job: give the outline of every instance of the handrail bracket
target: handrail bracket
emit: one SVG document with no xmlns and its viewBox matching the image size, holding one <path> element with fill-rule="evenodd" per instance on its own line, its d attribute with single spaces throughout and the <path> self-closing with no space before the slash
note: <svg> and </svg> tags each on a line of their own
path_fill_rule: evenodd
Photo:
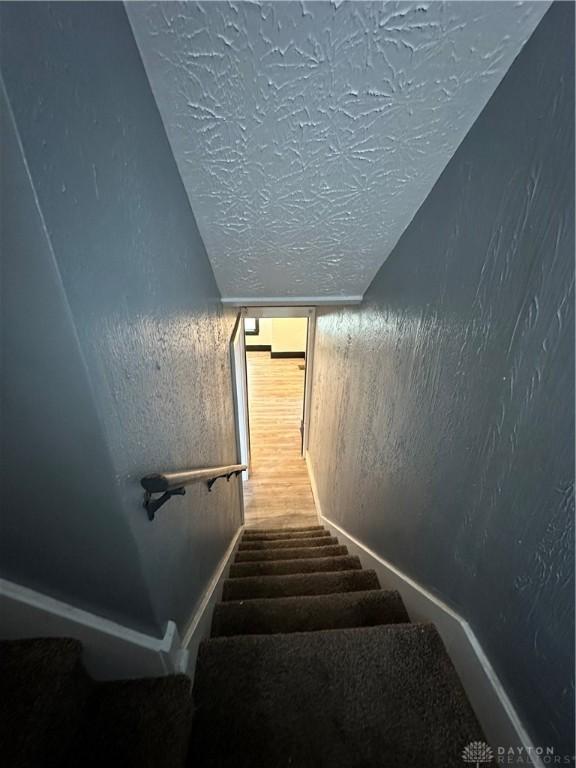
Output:
<svg viewBox="0 0 576 768">
<path fill-rule="evenodd" d="M 144 501 L 143 505 L 148 514 L 148 518 L 150 521 L 154 520 L 156 511 L 162 507 L 171 497 L 177 495 L 182 496 L 186 494 L 186 491 L 184 487 L 180 487 L 164 492 L 159 498 L 155 499 L 152 498 L 152 492 L 146 490 L 144 496 Z"/>
<path fill-rule="evenodd" d="M 232 476 L 237 476 L 241 474 L 244 470 L 244 468 L 237 470 L 229 473 L 221 474 L 208 480 L 207 483 L 208 491 L 212 491 L 212 487 L 217 480 L 225 477 L 228 482 Z"/>
</svg>

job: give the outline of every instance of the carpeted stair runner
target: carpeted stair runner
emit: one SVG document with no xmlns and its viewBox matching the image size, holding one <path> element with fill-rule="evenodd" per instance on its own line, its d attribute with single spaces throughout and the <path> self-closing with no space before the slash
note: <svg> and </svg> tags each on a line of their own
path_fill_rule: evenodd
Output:
<svg viewBox="0 0 576 768">
<path fill-rule="evenodd" d="M 339 545 L 326 546 L 309 548 L 290 548 L 263 550 L 259 549 L 238 551 L 236 557 L 236 562 L 250 562 L 254 561 L 259 562 L 266 560 L 272 560 L 276 561 L 282 559 L 292 560 L 300 558 L 304 559 L 340 556 L 347 555 L 347 548 Z"/>
<path fill-rule="evenodd" d="M 88 676 L 81 662 L 82 645 L 76 640 L 61 638 L 39 638 L 0 642 L 0 678 L 2 682 L 2 696 L 0 700 L 0 744 L 1 764 L 7 768 L 131 768 L 181 768 L 185 763 L 192 712 L 191 687 L 189 677 L 178 675 L 149 679 L 105 682 L 96 683 Z"/>
<path fill-rule="evenodd" d="M 291 559 L 239 562 L 231 566 L 229 575 L 234 578 L 247 576 L 268 575 L 283 575 L 293 573 L 306 573 L 327 571 L 360 570 L 361 566 L 359 557 L 343 556 L 331 557 Z"/>
<path fill-rule="evenodd" d="M 264 535 L 272 535 L 273 538 L 277 538 L 286 535 L 291 536 L 300 534 L 304 532 L 307 533 L 319 533 L 322 535 L 329 534 L 323 526 L 318 525 L 316 526 L 310 526 L 287 528 L 288 529 L 270 528 L 246 529 L 243 534 L 244 540 L 254 537 L 258 538 Z"/>
<path fill-rule="evenodd" d="M 71 747 L 66 768 L 105 768 L 149 767 L 181 768 L 185 763 L 192 716 L 191 681 L 186 675 L 172 675 L 163 677 L 117 681 L 94 684 L 84 715 L 81 727 Z"/>
<path fill-rule="evenodd" d="M 430 624 L 411 624 L 399 593 L 382 590 L 375 572 L 361 569 L 360 561 L 320 526 L 287 530 L 259 529 L 245 531 L 213 615 L 212 638 L 200 644 L 194 687 L 195 714 L 188 758 L 188 768 L 392 768 L 462 768 L 462 749 L 471 741 L 483 740 L 483 734 L 436 629 Z"/>
<path fill-rule="evenodd" d="M 305 595 L 314 595 L 356 591 L 363 591 L 371 589 L 379 589 L 379 583 L 374 571 L 353 570 L 347 571 L 308 573 L 294 573 L 280 576 L 276 575 L 233 578 L 225 580 L 223 590 L 223 600 L 238 600 L 256 598 L 269 598 Z"/>
<path fill-rule="evenodd" d="M 305 539 L 325 537 L 330 537 L 330 532 L 325 530 L 311 530 L 292 533 L 283 531 L 275 533 L 252 533 L 246 532 L 243 541 L 263 541 L 288 539 L 292 541 L 296 541 L 299 539 Z"/>
<path fill-rule="evenodd" d="M 71 639 L 38 639 L 0 642 L 0 676 L 2 692 L 0 699 L 0 760 L 2 765 L 21 768 L 38 768 L 63 764 L 71 740 L 81 726 L 81 715 L 89 696 L 89 681 L 81 665 L 81 643 Z"/>
<path fill-rule="evenodd" d="M 271 550 L 287 548 L 293 549 L 295 546 L 295 540 L 291 539 L 273 539 L 261 540 L 250 538 L 240 543 L 238 548 L 239 552 L 247 550 Z M 332 537 L 314 537 L 316 538 L 296 539 L 298 548 L 307 548 L 324 547 L 338 544 L 337 538 Z"/>
<path fill-rule="evenodd" d="M 375 571 L 363 570 L 360 561 L 323 528 L 309 527 L 291 530 L 251 530 L 244 533 L 223 588 L 222 600 L 213 611 L 211 638 L 199 647 L 193 698 L 189 678 L 181 674 L 152 679 L 94 682 L 83 668 L 79 641 L 47 638 L 0 642 L 0 752 L 3 766 L 17 768 L 261 768 L 461 768 L 463 747 L 485 739 L 434 625 L 411 623 L 398 591 L 382 591 Z"/>
<path fill-rule="evenodd" d="M 231 601 L 218 604 L 213 615 L 212 637 L 248 634 L 265 634 L 312 631 L 326 629 L 346 628 L 410 622 L 399 594 L 393 591 L 371 590 L 372 591 L 267 599 L 255 599 L 243 601 Z"/>
</svg>

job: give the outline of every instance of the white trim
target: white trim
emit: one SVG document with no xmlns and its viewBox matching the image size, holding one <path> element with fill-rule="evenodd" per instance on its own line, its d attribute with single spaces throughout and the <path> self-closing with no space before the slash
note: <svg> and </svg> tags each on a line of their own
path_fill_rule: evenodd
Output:
<svg viewBox="0 0 576 768">
<path fill-rule="evenodd" d="M 246 466 L 246 470 L 241 475 L 242 480 L 240 484 L 241 502 L 241 512 L 242 524 L 244 520 L 243 482 L 249 479 L 250 469 L 250 444 L 247 379 L 247 368 L 245 342 L 244 310 L 238 313 L 238 320 L 230 344 L 232 386 L 234 403 L 234 413 L 235 417 L 237 452 L 240 462 Z"/>
<path fill-rule="evenodd" d="M 176 623 L 168 620 L 163 637 L 154 637 L 9 581 L 0 579 L 0 613 L 2 620 L 0 639 L 12 639 L 38 637 L 71 637 L 83 643 L 83 662 L 94 679 L 104 680 L 162 676 L 168 674 L 182 672 L 188 674 L 193 680 L 199 643 L 210 635 L 212 614 L 215 603 L 220 599 L 223 585 L 244 528 L 243 524 L 234 536 L 191 616 L 181 642 Z"/>
<path fill-rule="evenodd" d="M 346 296 L 319 296 L 297 297 L 282 296 L 276 297 L 221 297 L 222 304 L 233 306 L 247 306 L 251 307 L 262 306 L 292 306 L 313 305 L 311 306 L 324 305 L 335 306 L 360 304 L 363 299 L 363 295 L 350 295 Z"/>
<path fill-rule="evenodd" d="M 375 570 L 382 585 L 399 591 L 412 621 L 433 621 L 440 634 L 488 740 L 494 746 L 523 747 L 536 768 L 543 768 L 543 763 L 535 753 L 535 748 L 503 686 L 469 623 L 448 605 L 332 521 L 323 513 L 310 457 L 307 451 L 306 460 L 314 501 L 320 518 L 333 534 L 338 536 L 348 548 L 351 555 L 359 556 L 363 567 Z"/>
<path fill-rule="evenodd" d="M 306 353 L 305 390 L 303 400 L 303 407 L 302 422 L 303 426 L 302 445 L 302 456 L 304 457 L 308 446 L 311 414 L 313 366 L 314 364 L 314 348 L 316 325 L 316 307 L 305 306 L 243 306 L 241 310 L 242 317 L 266 318 L 308 318 L 306 344 Z"/>
<path fill-rule="evenodd" d="M 314 364 L 316 321 L 316 312 L 313 308 L 309 313 L 307 328 L 306 350 L 305 373 L 305 385 L 303 414 L 302 455 L 305 456 L 308 448 L 309 441 L 311 414 L 312 396 L 313 386 L 312 388 Z"/>
<path fill-rule="evenodd" d="M 215 605 L 221 598 L 223 583 L 226 578 L 241 536 L 244 529 L 244 524 L 237 531 L 213 576 L 192 614 L 183 633 L 182 647 L 186 649 L 188 663 L 186 672 L 193 681 L 199 645 L 202 641 L 210 636 L 213 610 Z"/>
<path fill-rule="evenodd" d="M 96 679 L 103 680 L 147 676 L 157 676 L 182 671 L 188 666 L 187 653 L 182 650 L 176 625 L 173 621 L 168 621 L 164 635 L 160 638 L 143 633 L 10 581 L 0 578 L 0 612 L 2 616 L 1 638 L 8 639 L 39 637 L 71 637 L 80 640 L 83 645 L 83 661 L 89 673 Z"/>
<path fill-rule="evenodd" d="M 293 318 L 308 317 L 315 314 L 315 308 L 311 306 L 304 305 L 300 306 L 243 306 L 241 311 L 243 316 L 254 318 Z"/>
</svg>

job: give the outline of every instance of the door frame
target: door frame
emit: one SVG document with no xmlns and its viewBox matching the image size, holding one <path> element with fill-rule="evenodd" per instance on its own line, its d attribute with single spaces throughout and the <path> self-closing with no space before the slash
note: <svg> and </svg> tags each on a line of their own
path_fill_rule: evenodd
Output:
<svg viewBox="0 0 576 768">
<path fill-rule="evenodd" d="M 248 479 L 250 470 L 250 439 L 246 361 L 244 316 L 239 312 L 232 332 L 229 345 L 235 418 L 237 455 L 237 462 L 247 466 L 247 470 L 241 473 L 243 483 Z"/>
<path fill-rule="evenodd" d="M 312 306 L 243 306 L 240 313 L 242 320 L 246 317 L 263 318 L 295 318 L 304 317 L 308 319 L 305 364 L 305 377 L 303 401 L 303 415 L 302 456 L 306 455 L 309 441 L 312 386 L 314 350 L 316 323 L 316 308 Z"/>
</svg>

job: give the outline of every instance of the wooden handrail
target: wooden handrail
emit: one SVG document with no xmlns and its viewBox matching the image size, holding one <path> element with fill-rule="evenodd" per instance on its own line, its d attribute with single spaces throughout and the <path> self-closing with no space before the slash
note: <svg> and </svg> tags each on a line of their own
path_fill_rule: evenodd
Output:
<svg viewBox="0 0 576 768">
<path fill-rule="evenodd" d="M 209 492 L 217 480 L 226 477 L 228 481 L 233 475 L 238 476 L 248 468 L 243 464 L 234 464 L 207 468 L 202 468 L 184 471 L 163 473 L 147 475 L 141 479 L 141 484 L 145 491 L 144 505 L 150 520 L 154 519 L 156 511 L 174 495 L 185 495 L 185 486 L 200 480 L 206 480 Z M 152 499 L 152 493 L 163 493 L 159 499 Z"/>
</svg>

